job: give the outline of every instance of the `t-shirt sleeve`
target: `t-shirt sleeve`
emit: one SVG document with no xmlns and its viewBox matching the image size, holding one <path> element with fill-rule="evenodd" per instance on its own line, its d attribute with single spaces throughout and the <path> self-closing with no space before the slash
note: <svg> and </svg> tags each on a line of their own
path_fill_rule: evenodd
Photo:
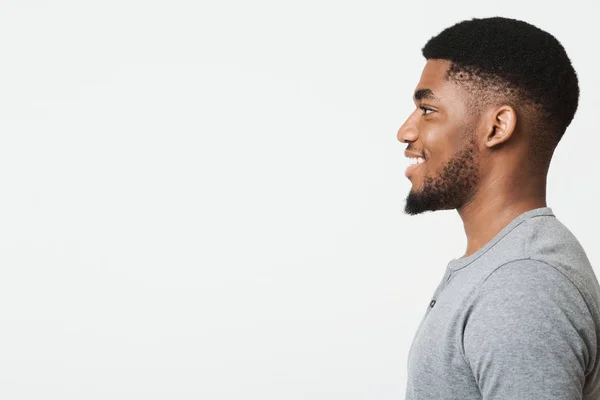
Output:
<svg viewBox="0 0 600 400">
<path fill-rule="evenodd" d="M 465 359 L 471 369 L 484 400 L 572 400 L 581 399 L 587 367 L 590 360 L 590 346 L 595 346 L 595 327 L 589 310 L 576 285 L 555 268 L 540 261 L 523 260 L 508 263 L 494 271 L 478 288 L 466 319 L 463 331 L 463 346 Z"/>
</svg>

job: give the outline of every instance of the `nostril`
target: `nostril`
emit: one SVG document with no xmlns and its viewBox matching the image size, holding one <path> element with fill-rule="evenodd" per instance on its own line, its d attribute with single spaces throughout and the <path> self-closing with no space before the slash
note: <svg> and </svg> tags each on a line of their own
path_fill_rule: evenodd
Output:
<svg viewBox="0 0 600 400">
<path fill-rule="evenodd" d="M 403 124 L 399 129 L 397 133 L 397 138 L 400 142 L 405 143 L 416 141 L 419 137 L 418 132 L 414 123 L 409 117 Z"/>
<path fill-rule="evenodd" d="M 400 142 L 405 143 L 413 142 L 417 140 L 418 136 L 417 131 L 412 128 L 403 127 L 398 131 L 397 138 Z"/>
</svg>

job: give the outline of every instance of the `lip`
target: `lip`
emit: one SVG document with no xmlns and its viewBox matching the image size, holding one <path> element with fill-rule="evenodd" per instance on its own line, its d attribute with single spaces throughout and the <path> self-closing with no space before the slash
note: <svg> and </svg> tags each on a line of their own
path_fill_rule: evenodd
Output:
<svg viewBox="0 0 600 400">
<path fill-rule="evenodd" d="M 405 149 L 404 156 L 408 158 L 412 157 L 413 158 L 421 158 L 425 159 L 425 157 L 421 154 L 416 153 L 406 150 Z"/>
<path fill-rule="evenodd" d="M 409 179 L 411 175 L 423 165 L 426 161 L 422 162 L 424 163 L 410 165 L 410 166 L 406 168 L 405 175 Z"/>
</svg>

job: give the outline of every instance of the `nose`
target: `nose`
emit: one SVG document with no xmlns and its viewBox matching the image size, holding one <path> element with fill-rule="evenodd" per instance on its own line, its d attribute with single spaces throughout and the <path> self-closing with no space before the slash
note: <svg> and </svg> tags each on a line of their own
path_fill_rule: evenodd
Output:
<svg viewBox="0 0 600 400">
<path fill-rule="evenodd" d="M 399 142 L 406 143 L 413 142 L 417 140 L 419 136 L 418 131 L 416 124 L 417 119 L 416 118 L 418 109 L 414 111 L 406 120 L 403 124 L 399 129 L 397 133 L 397 138 Z"/>
</svg>

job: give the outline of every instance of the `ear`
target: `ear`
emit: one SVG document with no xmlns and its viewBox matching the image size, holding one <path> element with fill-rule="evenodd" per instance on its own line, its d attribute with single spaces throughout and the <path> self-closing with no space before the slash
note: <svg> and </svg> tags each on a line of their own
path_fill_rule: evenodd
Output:
<svg viewBox="0 0 600 400">
<path fill-rule="evenodd" d="M 512 135 L 515 129 L 517 120 L 516 112 L 512 106 L 504 105 L 492 111 L 489 127 L 489 131 L 486 137 L 485 142 L 487 147 L 491 148 L 507 141 Z"/>
</svg>

